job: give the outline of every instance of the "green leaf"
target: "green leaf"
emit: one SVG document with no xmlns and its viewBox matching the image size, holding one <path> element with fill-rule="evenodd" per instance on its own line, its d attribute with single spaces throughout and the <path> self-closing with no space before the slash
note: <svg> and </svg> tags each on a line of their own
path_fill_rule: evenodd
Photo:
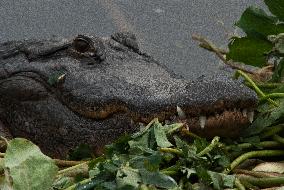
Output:
<svg viewBox="0 0 284 190">
<path fill-rule="evenodd" d="M 184 175 L 185 173 L 188 180 L 191 176 L 196 174 L 196 173 L 195 169 L 190 168 L 182 167 L 181 171 Z"/>
<path fill-rule="evenodd" d="M 249 143 L 256 146 L 260 143 L 260 137 L 258 136 L 251 136 L 247 138 L 243 138 L 242 137 L 241 142 L 245 143 Z"/>
<path fill-rule="evenodd" d="M 116 182 L 115 181 L 111 181 L 109 182 L 104 182 L 100 184 L 100 187 L 102 188 L 97 188 L 97 189 L 112 190 L 116 188 L 117 186 L 116 187 Z M 91 190 L 93 190 L 92 188 Z"/>
<path fill-rule="evenodd" d="M 230 164 L 230 160 L 228 156 L 224 155 L 220 156 L 222 155 L 218 155 L 214 157 L 214 161 L 215 159 L 220 167 L 221 165 L 223 168 L 227 168 Z"/>
<path fill-rule="evenodd" d="M 141 182 L 141 178 L 138 169 L 134 169 L 128 166 L 123 166 L 125 167 L 120 168 L 117 173 L 116 178 L 117 187 L 120 188 L 126 186 L 131 186 L 136 188 L 138 187 L 140 182 Z"/>
<path fill-rule="evenodd" d="M 162 157 L 160 153 L 161 152 L 156 152 L 158 153 L 149 156 L 144 159 L 144 167 L 149 171 L 158 171 L 159 169 L 160 164 L 162 161 Z"/>
<path fill-rule="evenodd" d="M 264 39 L 269 35 L 277 34 L 282 33 L 284 32 L 284 25 L 282 24 L 277 24 L 278 20 L 277 18 L 272 16 L 268 16 L 262 9 L 255 7 L 250 7 L 245 10 L 240 19 L 236 24 L 236 26 L 240 27 L 247 35 L 249 37 L 256 37 Z"/>
<path fill-rule="evenodd" d="M 277 16 L 278 19 L 282 21 L 284 21 L 284 1 L 282 0 L 264 0 L 265 3 L 268 7 L 270 11 L 273 15 Z"/>
<path fill-rule="evenodd" d="M 273 53 L 278 56 L 283 56 L 284 54 L 284 33 L 281 33 L 277 35 L 269 35 L 267 38 L 269 41 L 273 43 L 274 47 L 271 53 Z"/>
<path fill-rule="evenodd" d="M 93 190 L 94 188 L 95 187 L 103 182 L 101 180 L 91 179 L 93 180 L 86 182 L 88 183 L 82 183 L 84 184 L 79 183 L 76 185 L 75 190 Z"/>
<path fill-rule="evenodd" d="M 223 187 L 232 188 L 234 187 L 235 179 L 236 179 L 235 176 L 231 175 L 221 174 L 223 173 L 218 173 L 210 171 L 208 171 L 209 174 L 212 180 L 214 187 L 215 190 L 216 188 L 217 190 L 218 186 L 222 188 L 223 189 L 225 188 Z"/>
<path fill-rule="evenodd" d="M 72 151 L 70 151 L 69 156 L 68 154 L 70 160 L 80 160 L 88 158 L 91 158 L 92 156 L 92 150 L 89 145 L 85 144 L 81 144 Z"/>
<path fill-rule="evenodd" d="M 222 174 L 220 174 L 222 177 L 224 182 L 224 186 L 229 188 L 233 188 L 234 186 L 236 177 L 232 175 L 228 175 L 220 173 Z"/>
<path fill-rule="evenodd" d="M 257 118 L 255 120 L 250 127 L 243 131 L 243 135 L 246 136 L 250 136 L 258 134 L 266 128 L 275 123 L 276 123 L 277 120 L 284 117 L 284 103 L 283 98 L 281 102 L 280 100 L 280 104 L 279 107 L 274 108 L 265 112 L 259 114 Z"/>
<path fill-rule="evenodd" d="M 73 179 L 70 177 L 61 177 L 63 178 L 56 179 L 56 180 L 53 184 L 53 189 L 59 189 L 57 190 L 61 189 L 65 189 L 70 186 L 74 184 Z"/>
<path fill-rule="evenodd" d="M 145 150 L 149 148 L 149 142 L 152 141 L 151 137 L 150 132 L 148 132 L 144 134 L 143 135 L 136 138 L 132 140 L 128 141 L 128 142 L 130 149 L 131 154 L 138 154 L 139 151 L 142 154 Z"/>
<path fill-rule="evenodd" d="M 146 169 L 150 171 L 158 171 L 160 164 L 162 161 L 162 156 L 160 152 L 153 152 L 155 153 L 149 156 L 136 156 L 128 161 L 131 167 L 138 169 Z"/>
<path fill-rule="evenodd" d="M 194 140 L 194 144 L 197 149 L 197 153 L 198 153 L 206 148 L 209 144 L 206 140 L 207 139 L 199 138 L 201 139 L 196 139 Z"/>
<path fill-rule="evenodd" d="M 178 136 L 174 136 L 175 143 L 177 147 L 177 148 L 182 149 L 183 153 L 185 158 L 190 158 L 198 156 L 196 155 L 197 149 L 195 146 L 191 146 L 187 143 L 179 138 Z"/>
<path fill-rule="evenodd" d="M 270 82 L 282 82 L 282 81 L 284 78 L 284 59 L 282 59 L 276 67 L 274 72 L 272 76 L 272 78 Z"/>
<path fill-rule="evenodd" d="M 159 172 L 150 172 L 146 170 L 140 170 L 141 178 L 142 178 L 142 182 L 145 184 L 153 185 L 157 187 L 164 188 L 168 188 L 166 189 L 178 187 L 176 181 L 172 178 L 171 177 Z"/>
<path fill-rule="evenodd" d="M 208 172 L 211 179 L 212 180 L 214 189 L 218 190 L 223 189 L 222 186 L 223 188 L 223 184 L 222 177 L 220 175 L 220 174 L 213 172 Z"/>
<path fill-rule="evenodd" d="M 167 125 L 167 124 L 162 127 L 166 128 L 164 130 L 167 135 L 173 133 L 173 132 L 177 132 L 180 128 L 184 126 L 184 123 L 172 123 L 174 124 Z"/>
<path fill-rule="evenodd" d="M 114 142 L 112 144 L 108 145 L 105 146 L 105 154 L 110 157 L 114 154 L 120 154 L 127 153 L 129 149 L 128 141 L 130 141 L 132 139 L 130 135 L 126 134 L 120 137 Z"/>
<path fill-rule="evenodd" d="M 207 169 L 201 166 L 198 166 L 194 169 L 196 169 L 196 172 L 198 176 L 202 181 L 203 182 L 207 184 L 210 184 L 211 182 L 212 181 Z"/>
<path fill-rule="evenodd" d="M 231 59 L 237 62 L 242 62 L 249 65 L 260 67 L 264 66 L 266 63 L 266 53 L 270 51 L 271 51 L 272 47 L 273 47 L 272 43 L 266 40 L 257 39 L 255 38 L 244 37 L 240 38 L 233 38 L 231 42 L 229 44 L 229 52 L 227 55 L 227 59 L 229 60 Z"/>
<path fill-rule="evenodd" d="M 6 170 L 5 174 L 6 179 L 12 179 L 10 183 L 14 190 L 20 190 L 24 189 L 29 190 L 39 190 L 37 189 L 45 190 L 49 190 L 51 187 L 54 179 L 57 173 L 58 169 L 53 160 L 43 154 L 38 147 L 29 141 L 25 139 L 19 138 L 15 138 L 9 142 L 6 152 L 5 157 L 5 164 Z"/>
<path fill-rule="evenodd" d="M 156 123 L 154 127 L 154 132 L 156 140 L 158 146 L 162 148 L 165 148 L 173 146 L 168 140 L 165 132 L 163 127 L 160 123 Z"/>
<path fill-rule="evenodd" d="M 284 93 L 284 85 L 282 82 L 282 85 L 281 85 L 275 89 L 270 92 L 272 93 Z"/>
</svg>

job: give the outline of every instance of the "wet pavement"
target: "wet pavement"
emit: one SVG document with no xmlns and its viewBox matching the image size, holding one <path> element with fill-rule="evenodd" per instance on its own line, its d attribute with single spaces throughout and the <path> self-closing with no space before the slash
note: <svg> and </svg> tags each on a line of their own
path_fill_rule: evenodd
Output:
<svg viewBox="0 0 284 190">
<path fill-rule="evenodd" d="M 240 16 L 247 6 L 254 5 L 263 6 L 262 0 L 86 0 L 82 1 L 76 0 L 30 0 L 26 1 L 18 0 L 0 0 L 0 42 L 11 40 L 27 38 L 43 38 L 50 37 L 54 35 L 67 37 L 79 34 L 95 34 L 99 36 L 107 36 L 117 31 L 133 31 L 137 36 L 141 49 L 146 52 L 152 55 L 159 61 L 164 63 L 175 72 L 189 78 L 195 78 L 201 75 L 213 74 L 219 72 L 219 60 L 211 53 L 199 48 L 196 42 L 191 39 L 192 34 L 200 34 L 209 38 L 219 46 L 225 47 L 229 37 L 236 32 L 232 25 Z"/>
</svg>

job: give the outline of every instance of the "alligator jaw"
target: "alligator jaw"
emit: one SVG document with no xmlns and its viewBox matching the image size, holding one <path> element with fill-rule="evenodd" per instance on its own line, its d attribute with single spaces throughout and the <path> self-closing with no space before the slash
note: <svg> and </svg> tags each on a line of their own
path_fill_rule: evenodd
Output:
<svg viewBox="0 0 284 190">
<path fill-rule="evenodd" d="M 192 110 L 188 108 L 183 109 L 177 105 L 176 109 L 172 107 L 165 110 L 166 109 L 150 114 L 144 114 L 130 111 L 127 106 L 117 105 L 117 107 L 113 105 L 111 110 L 109 106 L 104 107 L 108 109 L 103 109 L 88 111 L 76 110 L 75 107 L 71 108 L 72 111 L 78 113 L 82 116 L 86 118 L 91 118 L 95 120 L 100 120 L 102 123 L 104 119 L 111 118 L 115 114 L 122 113 L 128 116 L 132 121 L 138 125 L 138 123 L 144 123 L 145 125 L 150 122 L 154 118 L 158 118 L 162 122 L 169 123 L 178 122 L 182 122 L 185 124 L 185 128 L 189 131 L 191 131 L 203 137 L 210 138 L 215 136 L 228 137 L 238 137 L 243 129 L 249 125 L 253 121 L 254 113 L 255 106 L 251 105 L 247 107 L 239 108 L 224 108 L 223 110 L 219 107 L 216 111 L 212 108 L 207 108 L 206 111 L 199 109 L 195 109 L 195 111 L 199 110 L 198 114 L 193 114 Z M 210 106 L 214 108 L 214 105 Z"/>
<path fill-rule="evenodd" d="M 226 110 L 219 114 L 204 116 L 204 115 L 197 117 L 187 117 L 184 121 L 187 130 L 191 131 L 203 137 L 211 138 L 215 136 L 228 137 L 237 137 L 240 135 L 241 131 L 245 129 L 253 120 L 254 112 L 252 108 L 248 109 L 235 109 L 237 108 L 230 110 Z"/>
</svg>

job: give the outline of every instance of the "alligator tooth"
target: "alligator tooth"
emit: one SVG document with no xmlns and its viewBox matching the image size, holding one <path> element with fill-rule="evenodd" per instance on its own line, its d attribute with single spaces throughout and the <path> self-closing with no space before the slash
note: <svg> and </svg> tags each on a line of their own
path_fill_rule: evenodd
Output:
<svg viewBox="0 0 284 190">
<path fill-rule="evenodd" d="M 139 122 L 138 124 L 139 126 L 140 131 L 141 130 L 145 129 L 145 125 L 143 123 Z"/>
<path fill-rule="evenodd" d="M 164 122 L 166 125 L 170 124 L 170 121 L 169 120 L 165 120 Z"/>
<path fill-rule="evenodd" d="M 254 116 L 254 111 L 250 111 L 249 113 L 248 111 L 248 118 L 251 124 L 253 122 Z"/>
<path fill-rule="evenodd" d="M 243 109 L 242 113 L 244 117 L 247 117 L 247 109 Z"/>
<path fill-rule="evenodd" d="M 178 106 L 177 107 L 177 113 L 180 119 L 186 119 L 186 115 L 182 109 Z"/>
<path fill-rule="evenodd" d="M 189 126 L 187 124 L 186 127 L 187 131 L 189 131 Z"/>
<path fill-rule="evenodd" d="M 58 77 L 58 81 L 60 81 L 64 79 L 66 75 L 67 74 L 63 74 Z"/>
<path fill-rule="evenodd" d="M 204 129 L 206 122 L 206 116 L 200 116 L 199 119 L 201 129 Z"/>
</svg>

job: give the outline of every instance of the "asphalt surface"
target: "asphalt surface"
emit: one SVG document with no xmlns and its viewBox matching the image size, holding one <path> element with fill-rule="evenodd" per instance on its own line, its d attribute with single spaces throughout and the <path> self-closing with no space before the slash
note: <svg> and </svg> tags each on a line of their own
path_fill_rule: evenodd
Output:
<svg viewBox="0 0 284 190">
<path fill-rule="evenodd" d="M 107 36 L 117 31 L 133 31 L 137 36 L 142 50 L 152 55 L 159 61 L 164 63 L 175 72 L 189 78 L 195 78 L 201 75 L 213 74 L 219 72 L 220 62 L 213 54 L 199 48 L 196 43 L 191 38 L 191 34 L 200 34 L 207 37 L 221 47 L 226 45 L 230 35 L 237 31 L 231 26 L 240 16 L 247 6 L 254 5 L 263 6 L 262 0 L 82 0 L 11 0 L 0 0 L 0 42 L 11 40 L 27 38 L 48 38 L 54 35 L 68 37 L 80 34 L 95 34 L 99 36 Z"/>
</svg>

